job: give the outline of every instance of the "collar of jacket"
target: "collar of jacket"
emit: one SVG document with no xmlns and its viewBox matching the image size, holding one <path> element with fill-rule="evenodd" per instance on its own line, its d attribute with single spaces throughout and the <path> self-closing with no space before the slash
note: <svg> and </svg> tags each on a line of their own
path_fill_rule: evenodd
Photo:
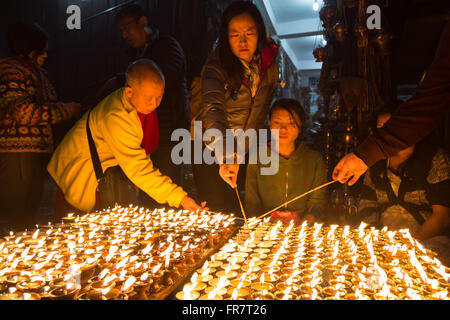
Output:
<svg viewBox="0 0 450 320">
<path fill-rule="evenodd" d="M 126 95 L 125 91 L 125 87 L 123 87 L 119 89 L 119 94 L 121 98 L 122 103 L 126 111 L 129 113 L 136 111 L 136 115 L 137 114 L 137 110 L 135 108 L 131 103 Z"/>
<path fill-rule="evenodd" d="M 151 29 L 151 32 L 148 34 L 147 39 L 147 44 L 148 44 L 146 49 L 142 56 L 145 57 L 152 46 L 159 40 L 160 36 L 160 31 L 157 29 Z M 127 54 L 133 59 L 135 59 L 137 54 L 137 49 L 134 48 L 129 46 L 127 50 Z"/>
<path fill-rule="evenodd" d="M 279 157 L 280 161 L 280 163 L 287 162 L 295 162 L 301 159 L 305 150 L 306 150 L 306 145 L 304 142 L 300 142 L 297 146 L 293 153 L 290 155 L 289 159 L 287 159 L 282 156 Z"/>
<path fill-rule="evenodd" d="M 431 166 L 433 158 L 437 151 L 437 146 L 423 142 L 416 145 L 413 155 L 406 161 L 402 179 L 407 178 L 419 182 L 425 181 Z M 387 160 L 383 159 L 376 163 L 370 170 L 371 178 L 374 184 L 378 187 L 383 186 L 383 180 L 386 176 L 387 172 Z"/>
<path fill-rule="evenodd" d="M 278 52 L 278 47 L 273 39 L 269 38 L 267 38 L 267 44 L 263 49 L 261 53 L 261 59 L 260 80 L 260 85 L 266 71 L 273 63 L 276 59 Z M 245 77 L 243 77 L 242 80 L 243 84 L 249 88 L 250 87 Z"/>
<path fill-rule="evenodd" d="M 293 162 L 297 161 L 302 158 L 303 154 L 306 149 L 306 145 L 303 141 L 299 143 L 294 151 L 288 159 L 280 155 L 279 158 L 279 162 L 282 163 Z M 270 153 L 272 149 L 271 148 L 271 144 L 269 141 L 268 146 L 268 153 Z"/>
</svg>

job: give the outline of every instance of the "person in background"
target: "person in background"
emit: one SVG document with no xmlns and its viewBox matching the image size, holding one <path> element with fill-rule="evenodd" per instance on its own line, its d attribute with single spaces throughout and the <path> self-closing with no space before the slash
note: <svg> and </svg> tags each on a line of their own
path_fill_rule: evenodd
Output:
<svg viewBox="0 0 450 320">
<path fill-rule="evenodd" d="M 385 226 L 392 230 L 408 228 L 413 236 L 427 246 L 442 254 L 446 252 L 446 259 L 450 258 L 450 242 L 448 236 L 450 217 L 450 155 L 442 149 L 424 142 L 420 142 L 401 151 L 385 160 L 381 160 L 374 165 L 365 176 L 362 192 L 362 196 L 359 206 L 359 214 L 366 222 L 381 228 Z M 382 128 L 392 115 L 388 113 L 383 113 L 378 116 L 377 128 Z"/>
<path fill-rule="evenodd" d="M 12 56 L 0 59 L 0 220 L 4 227 L 19 231 L 34 226 L 41 199 L 46 166 L 54 147 L 52 137 L 52 125 L 78 116 L 82 105 L 74 102 L 67 103 L 59 102 L 54 88 L 48 79 L 42 67 L 47 57 L 48 38 L 45 32 L 35 24 L 15 23 L 9 27 L 7 34 L 8 45 Z"/>
<path fill-rule="evenodd" d="M 148 19 L 142 7 L 133 3 L 123 7 L 116 13 L 116 22 L 122 36 L 129 46 L 128 54 L 132 60 L 143 58 L 152 59 L 163 72 L 165 79 L 165 91 L 160 105 L 156 111 L 146 115 L 138 113 L 144 132 L 142 144 L 147 153 L 151 155 L 154 165 L 165 175 L 171 178 L 173 182 L 181 186 L 183 182 L 183 165 L 175 165 L 171 159 L 171 151 L 176 142 L 171 142 L 171 133 L 178 128 L 187 128 L 186 105 L 187 86 L 185 77 L 186 65 L 184 51 L 176 39 L 168 35 L 161 35 L 158 29 L 150 29 Z M 125 77 L 124 73 L 120 73 L 108 81 L 98 95 L 98 98 L 102 98 L 125 84 Z M 151 207 L 156 204 L 143 193 L 142 200 L 144 205 Z"/>
<path fill-rule="evenodd" d="M 327 178 L 326 168 L 320 153 L 312 150 L 301 140 L 302 127 L 305 120 L 305 111 L 299 102 L 293 99 L 280 99 L 275 101 L 270 111 L 269 117 L 270 131 L 278 131 L 279 171 L 274 175 L 260 175 L 262 164 L 248 164 L 246 178 L 246 191 L 245 202 L 246 214 L 250 217 L 258 216 L 305 192 L 326 182 Z M 305 219 L 309 224 L 322 219 L 325 200 L 325 189 L 322 189 L 289 204 L 279 211 L 272 213 L 272 219 L 279 219 L 285 222 L 292 220 L 298 223 Z M 270 150 L 270 146 L 263 146 Z"/>
<path fill-rule="evenodd" d="M 172 182 L 168 177 L 163 175 L 154 167 L 150 158 L 141 144 L 143 132 L 138 113 L 148 114 L 154 111 L 160 104 L 164 91 L 164 77 L 158 66 L 152 61 L 148 59 L 139 59 L 129 66 L 126 73 L 126 86 L 117 90 L 104 99 L 94 108 L 83 116 L 68 133 L 55 151 L 47 168 L 50 174 L 62 191 L 67 202 L 72 206 L 84 212 L 91 211 L 98 202 L 96 198 L 96 190 L 99 189 L 99 201 L 102 205 L 101 209 L 116 205 L 114 200 L 122 198 L 121 206 L 130 204 L 139 205 L 136 188 L 143 191 L 159 203 L 167 203 L 171 206 L 192 210 L 201 209 L 186 193 L 183 189 Z M 93 143 L 98 155 L 98 166 L 104 175 L 102 179 L 96 180 L 96 162 L 88 138 L 88 126 L 91 133 Z"/>
<path fill-rule="evenodd" d="M 394 155 L 400 151 L 419 142 L 432 131 L 450 110 L 450 22 L 447 20 L 438 46 L 434 60 L 427 72 L 419 88 L 410 100 L 400 105 L 389 121 L 383 127 L 378 129 L 357 147 L 355 151 L 342 158 L 333 171 L 333 179 L 338 180 L 342 183 L 348 182 L 352 186 L 366 170 L 380 160 Z"/>
<path fill-rule="evenodd" d="M 219 145 L 226 146 L 226 139 L 235 139 L 231 137 L 226 137 L 226 129 L 262 129 L 278 83 L 278 67 L 276 61 L 278 47 L 272 39 L 266 37 L 266 30 L 262 16 L 255 5 L 247 1 L 235 1 L 224 12 L 219 33 L 218 46 L 208 59 L 201 79 L 202 103 L 201 110 L 197 120 L 202 121 L 203 130 L 207 130 L 212 128 L 220 130 L 224 138 L 216 140 L 205 146 L 213 150 Z M 193 168 L 197 189 L 201 197 L 205 199 L 212 210 L 234 212 L 240 211 L 235 192 L 236 183 L 240 165 L 235 160 L 236 154 L 224 154 L 224 159 L 217 159 L 219 164 L 194 164 Z M 232 160 L 233 164 L 226 164 L 227 158 Z"/>
</svg>

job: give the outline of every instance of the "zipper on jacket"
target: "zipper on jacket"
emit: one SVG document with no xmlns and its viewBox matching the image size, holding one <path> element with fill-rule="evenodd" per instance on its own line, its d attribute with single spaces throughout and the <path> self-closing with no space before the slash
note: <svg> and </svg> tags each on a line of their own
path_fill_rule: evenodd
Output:
<svg viewBox="0 0 450 320">
<path fill-rule="evenodd" d="M 248 115 L 244 124 L 244 132 L 247 128 L 247 125 L 250 118 L 250 114 L 251 115 L 254 103 L 254 97 L 251 97 L 250 110 Z M 256 94 L 255 95 L 256 97 Z"/>
<path fill-rule="evenodd" d="M 288 188 L 289 190 L 288 181 L 288 171 L 286 171 L 286 181 L 285 196 L 285 200 L 287 203 L 288 199 Z M 285 208 L 287 211 L 287 205 L 286 203 Z"/>
<path fill-rule="evenodd" d="M 252 93 L 250 88 L 248 86 L 248 88 L 250 91 L 251 99 L 250 110 L 246 120 L 244 124 L 244 131 L 247 129 L 247 125 L 250 118 L 250 116 L 252 112 L 252 108 L 254 104 L 255 97 L 256 97 L 260 89 L 263 82 L 264 76 L 266 74 L 262 74 L 262 76 L 259 84 L 254 96 L 252 96 Z M 265 70 L 266 72 L 271 66 L 271 65 Z"/>
</svg>

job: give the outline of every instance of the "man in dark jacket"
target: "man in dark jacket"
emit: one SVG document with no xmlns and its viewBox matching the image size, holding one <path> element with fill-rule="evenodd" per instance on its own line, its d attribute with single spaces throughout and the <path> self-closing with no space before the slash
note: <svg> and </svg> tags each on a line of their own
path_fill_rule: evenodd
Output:
<svg viewBox="0 0 450 320">
<path fill-rule="evenodd" d="M 185 110 L 187 87 L 185 76 L 186 64 L 183 50 L 177 40 L 167 35 L 160 35 L 159 30 L 148 28 L 148 20 L 143 9 L 137 3 L 121 7 L 116 16 L 116 21 L 123 38 L 130 46 L 128 53 L 132 59 L 147 58 L 156 62 L 164 74 L 166 85 L 162 101 L 157 111 L 157 123 L 159 127 L 159 140 L 156 151 L 154 144 L 155 136 L 158 132 L 155 128 L 155 122 L 151 115 L 141 118 L 144 132 L 143 146 L 151 155 L 152 160 L 161 173 L 170 177 L 175 184 L 182 185 L 183 169 L 182 165 L 175 165 L 171 159 L 171 151 L 175 143 L 171 141 L 172 131 L 178 128 L 187 128 Z M 125 81 L 124 74 L 119 74 L 108 81 L 98 98 L 103 97 L 114 89 L 124 85 Z"/>
<path fill-rule="evenodd" d="M 385 159 L 410 146 L 415 144 L 425 137 L 439 122 L 448 112 L 450 108 L 450 22 L 446 21 L 435 58 L 419 88 L 411 99 L 399 106 L 396 112 L 383 128 L 378 129 L 361 144 L 357 148 L 355 152 L 347 155 L 338 163 L 333 172 L 333 178 L 345 184 L 352 177 L 348 184 L 353 185 L 366 170 L 381 159 Z"/>
</svg>

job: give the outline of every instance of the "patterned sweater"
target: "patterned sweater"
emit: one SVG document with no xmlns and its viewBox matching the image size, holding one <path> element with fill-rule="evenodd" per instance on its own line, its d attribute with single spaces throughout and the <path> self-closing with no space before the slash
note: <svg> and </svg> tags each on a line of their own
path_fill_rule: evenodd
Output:
<svg viewBox="0 0 450 320">
<path fill-rule="evenodd" d="M 53 149 L 52 130 L 50 125 L 72 118 L 72 113 L 62 102 L 56 102 L 56 92 L 42 70 L 30 65 L 20 57 L 0 58 L 0 152 L 28 152 L 51 153 Z"/>
</svg>

